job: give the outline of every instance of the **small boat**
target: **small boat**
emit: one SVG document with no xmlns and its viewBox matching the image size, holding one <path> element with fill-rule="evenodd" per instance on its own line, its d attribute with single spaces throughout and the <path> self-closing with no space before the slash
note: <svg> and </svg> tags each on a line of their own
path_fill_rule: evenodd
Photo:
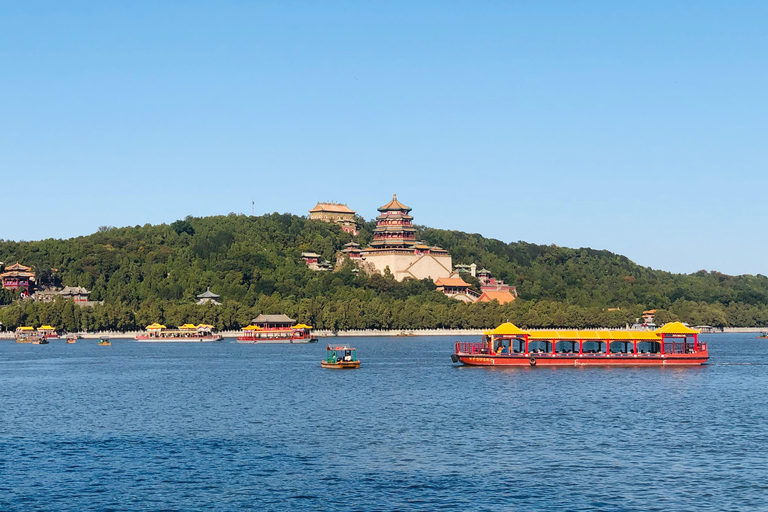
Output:
<svg viewBox="0 0 768 512">
<path fill-rule="evenodd" d="M 49 344 L 49 341 L 43 336 L 39 336 L 31 341 L 32 344 Z"/>
<path fill-rule="evenodd" d="M 326 358 L 320 362 L 323 368 L 334 369 L 359 369 L 361 361 L 356 356 L 356 349 L 345 345 L 332 347 L 329 344 L 326 349 Z"/>
<path fill-rule="evenodd" d="M 111 344 L 110 340 L 108 336 L 102 336 L 99 338 L 98 345 L 103 346 L 110 346 Z"/>
<path fill-rule="evenodd" d="M 68 334 L 66 340 L 68 344 L 75 344 L 79 336 L 76 334 Z"/>
<path fill-rule="evenodd" d="M 763 332 L 758 336 L 756 337 L 759 339 L 768 339 L 768 331 L 764 332 Z"/>
</svg>

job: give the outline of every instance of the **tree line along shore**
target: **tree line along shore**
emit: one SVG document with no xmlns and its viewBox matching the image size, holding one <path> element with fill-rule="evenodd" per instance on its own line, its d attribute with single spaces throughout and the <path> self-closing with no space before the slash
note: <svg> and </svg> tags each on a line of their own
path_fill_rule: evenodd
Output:
<svg viewBox="0 0 768 512">
<path fill-rule="evenodd" d="M 537 245 L 523 242 L 506 243 L 474 234 L 417 226 L 417 237 L 449 251 L 455 263 L 476 263 L 517 288 L 519 299 L 505 305 L 496 302 L 468 304 L 445 297 L 430 280 L 398 282 L 386 275 L 366 275 L 347 263 L 333 272 L 312 272 L 301 258 L 301 252 L 312 251 L 333 262 L 338 251 L 352 239 L 365 246 L 370 241 L 375 224 L 358 217 L 359 236 L 354 237 L 337 226 L 287 214 L 258 216 L 232 215 L 185 219 L 169 224 L 101 229 L 95 234 L 64 240 L 51 239 L 33 242 L 0 241 L 0 261 L 33 265 L 39 286 L 81 286 L 90 290 L 93 307 L 80 307 L 70 300 L 43 302 L 21 299 L 8 289 L 0 291 L 0 321 L 5 329 L 48 324 L 65 331 L 136 331 L 156 321 L 166 324 L 209 323 L 221 330 L 238 330 L 259 314 L 283 313 L 322 330 L 337 331 L 364 329 L 387 330 L 436 329 L 483 329 L 508 321 L 525 328 L 572 327 L 623 327 L 634 322 L 647 309 L 656 309 L 656 324 L 679 320 L 694 325 L 759 328 L 768 325 L 768 278 L 761 275 L 730 276 L 716 272 L 701 271 L 691 274 L 674 274 L 637 265 L 623 256 L 606 251 Z M 196 305 L 194 297 L 209 287 L 221 296 L 222 305 Z"/>
</svg>

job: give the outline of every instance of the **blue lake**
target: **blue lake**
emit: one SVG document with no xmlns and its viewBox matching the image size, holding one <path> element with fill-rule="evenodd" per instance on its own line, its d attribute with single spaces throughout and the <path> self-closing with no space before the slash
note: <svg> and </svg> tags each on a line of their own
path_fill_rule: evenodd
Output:
<svg viewBox="0 0 768 512">
<path fill-rule="evenodd" d="M 481 368 L 452 366 L 453 341 L 475 338 L 419 337 L 397 338 L 330 338 L 330 342 L 356 345 L 363 367 L 353 372 L 320 369 L 326 345 L 243 345 L 229 342 L 205 344 L 146 344 L 114 339 L 111 347 L 98 347 L 95 340 L 79 340 L 77 344 L 24 345 L 0 341 L 0 510 L 70 511 L 309 510 L 483 510 L 721 511 L 768 510 L 768 415 L 767 340 L 757 340 L 755 334 L 703 335 L 712 356 L 707 366 L 689 368 Z"/>
</svg>

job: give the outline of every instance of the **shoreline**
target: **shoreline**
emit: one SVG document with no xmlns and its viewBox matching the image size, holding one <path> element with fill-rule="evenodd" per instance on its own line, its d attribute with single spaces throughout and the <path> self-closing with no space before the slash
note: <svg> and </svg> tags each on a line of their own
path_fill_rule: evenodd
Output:
<svg viewBox="0 0 768 512">
<path fill-rule="evenodd" d="M 343 330 L 339 331 L 323 330 L 314 330 L 313 334 L 320 338 L 347 337 L 399 337 L 422 336 L 480 336 L 484 335 L 484 329 L 398 329 L 380 330 L 370 329 L 368 330 Z M 102 336 L 107 336 L 117 339 L 132 339 L 145 331 L 102 331 L 98 332 L 78 333 L 82 339 L 97 339 Z M 768 327 L 726 327 L 724 328 L 714 328 L 710 330 L 702 330 L 700 334 L 737 333 L 760 333 L 768 331 Z M 234 331 L 219 331 L 223 338 L 235 338 L 243 332 L 239 330 Z M 12 331 L 0 332 L 0 340 L 14 340 L 16 334 Z M 528 329 L 533 331 L 550 329 Z M 607 328 L 601 328 L 600 330 L 610 330 Z"/>
</svg>

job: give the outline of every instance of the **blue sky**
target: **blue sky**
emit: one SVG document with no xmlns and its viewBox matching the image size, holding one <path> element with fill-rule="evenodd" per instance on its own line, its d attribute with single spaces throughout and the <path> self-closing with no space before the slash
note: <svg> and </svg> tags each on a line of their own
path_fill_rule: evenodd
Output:
<svg viewBox="0 0 768 512">
<path fill-rule="evenodd" d="M 98 226 L 169 223 L 182 217 L 251 212 L 252 199 L 257 214 L 279 211 L 304 215 L 319 200 L 345 202 L 368 219 L 395 194 L 412 208 L 417 224 L 473 232 L 504 240 L 612 250 L 646 266 L 677 272 L 716 270 L 732 274 L 767 274 L 768 148 L 768 4 L 764 2 L 288 2 L 151 2 L 20 2 L 4 4 L 0 15 L 0 172 L 3 179 L 0 238 L 22 240 L 71 237 L 95 232 Z"/>
</svg>

